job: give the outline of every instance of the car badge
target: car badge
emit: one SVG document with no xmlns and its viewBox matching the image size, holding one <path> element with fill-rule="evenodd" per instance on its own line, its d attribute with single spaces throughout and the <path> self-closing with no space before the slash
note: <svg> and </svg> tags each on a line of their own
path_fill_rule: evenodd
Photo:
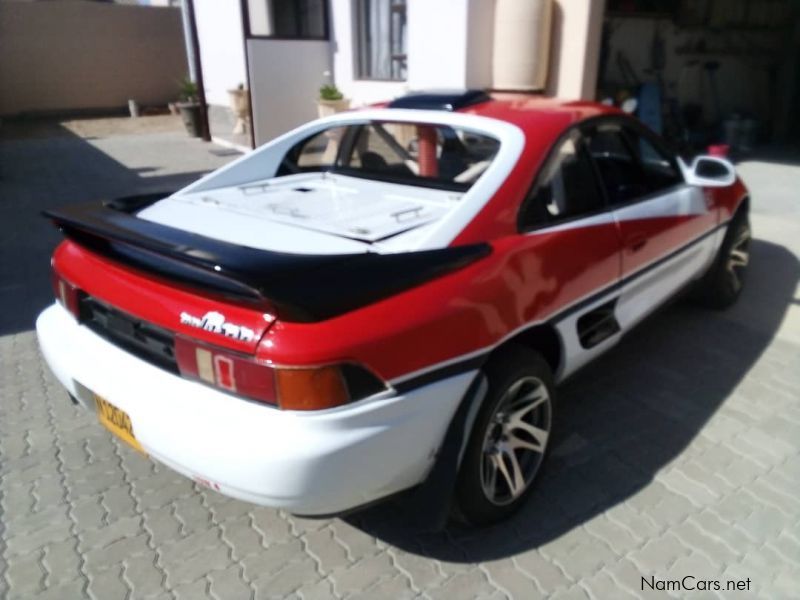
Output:
<svg viewBox="0 0 800 600">
<path fill-rule="evenodd" d="M 255 332 L 251 329 L 247 327 L 227 322 L 223 314 L 216 311 L 209 311 L 202 317 L 198 317 L 183 311 L 180 315 L 180 320 L 181 324 L 220 334 L 241 341 L 251 341 L 255 340 Z"/>
</svg>

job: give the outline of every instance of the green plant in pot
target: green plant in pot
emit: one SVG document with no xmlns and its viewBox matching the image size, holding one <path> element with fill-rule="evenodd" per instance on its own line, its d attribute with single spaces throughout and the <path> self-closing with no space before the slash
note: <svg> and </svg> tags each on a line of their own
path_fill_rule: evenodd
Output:
<svg viewBox="0 0 800 600">
<path fill-rule="evenodd" d="M 180 100 L 177 105 L 188 134 L 194 137 L 202 137 L 202 113 L 201 106 L 198 100 L 198 85 L 186 76 L 180 81 L 179 96 Z"/>
<path fill-rule="evenodd" d="M 318 101 L 317 99 L 319 117 L 323 117 L 345 111 L 350 108 L 350 100 L 345 98 L 341 92 L 333 82 L 324 83 L 320 88 Z M 330 72 L 325 72 L 326 78 L 330 78 Z"/>
</svg>

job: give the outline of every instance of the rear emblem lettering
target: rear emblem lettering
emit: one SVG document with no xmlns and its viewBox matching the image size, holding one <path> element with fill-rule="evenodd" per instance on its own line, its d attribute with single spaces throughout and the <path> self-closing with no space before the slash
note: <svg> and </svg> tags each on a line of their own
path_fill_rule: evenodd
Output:
<svg viewBox="0 0 800 600">
<path fill-rule="evenodd" d="M 237 340 L 246 341 L 251 341 L 255 340 L 255 332 L 251 329 L 247 327 L 234 324 L 226 321 L 223 314 L 215 311 L 208 312 L 202 317 L 197 317 L 184 311 L 180 315 L 180 321 L 182 325 L 187 325 L 207 331 L 220 334 Z"/>
</svg>

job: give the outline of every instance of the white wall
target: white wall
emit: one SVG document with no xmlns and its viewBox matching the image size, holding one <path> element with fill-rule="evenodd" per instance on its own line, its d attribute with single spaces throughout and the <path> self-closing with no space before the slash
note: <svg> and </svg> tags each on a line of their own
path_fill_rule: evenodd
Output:
<svg viewBox="0 0 800 600">
<path fill-rule="evenodd" d="M 408 26 L 408 62 L 409 88 L 414 89 L 449 88 L 462 88 L 466 86 L 467 52 L 467 20 L 470 0 L 409 0 L 407 12 Z"/>
<path fill-rule="evenodd" d="M 407 9 L 408 79 L 403 82 L 390 82 L 359 80 L 356 76 L 356 50 L 355 13 L 353 3 L 345 0 L 335 0 L 332 4 L 331 24 L 334 76 L 337 85 L 356 106 L 394 98 L 411 90 L 439 88 L 487 87 L 490 83 L 493 0 L 409 0 Z"/>
<path fill-rule="evenodd" d="M 410 90 L 429 88 L 483 88 L 492 86 L 492 62 L 494 0 L 408 0 L 408 80 L 404 82 L 385 82 L 357 80 L 355 69 L 354 3 L 347 0 L 333 0 L 331 20 L 334 75 L 337 84 L 356 106 L 393 98 Z M 554 0 L 553 34 L 546 94 L 569 99 L 593 98 L 605 0 Z"/>
<path fill-rule="evenodd" d="M 194 0 L 195 15 L 197 26 L 206 98 L 208 103 L 223 106 L 229 106 L 227 90 L 235 88 L 241 83 L 246 84 L 246 74 L 242 25 L 240 5 L 239 0 Z"/>
<path fill-rule="evenodd" d="M 251 39 L 248 44 L 252 104 L 256 144 L 259 145 L 316 117 L 316 102 L 324 72 L 330 70 L 330 47 L 328 41 Z"/>
</svg>

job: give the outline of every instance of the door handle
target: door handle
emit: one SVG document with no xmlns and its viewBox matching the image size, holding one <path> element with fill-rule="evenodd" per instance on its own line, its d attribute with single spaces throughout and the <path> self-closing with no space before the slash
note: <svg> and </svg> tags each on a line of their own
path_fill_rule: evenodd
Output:
<svg viewBox="0 0 800 600">
<path fill-rule="evenodd" d="M 626 241 L 627 246 L 631 252 L 637 252 L 643 248 L 647 243 L 647 237 L 643 234 L 635 234 L 628 237 Z"/>
</svg>

